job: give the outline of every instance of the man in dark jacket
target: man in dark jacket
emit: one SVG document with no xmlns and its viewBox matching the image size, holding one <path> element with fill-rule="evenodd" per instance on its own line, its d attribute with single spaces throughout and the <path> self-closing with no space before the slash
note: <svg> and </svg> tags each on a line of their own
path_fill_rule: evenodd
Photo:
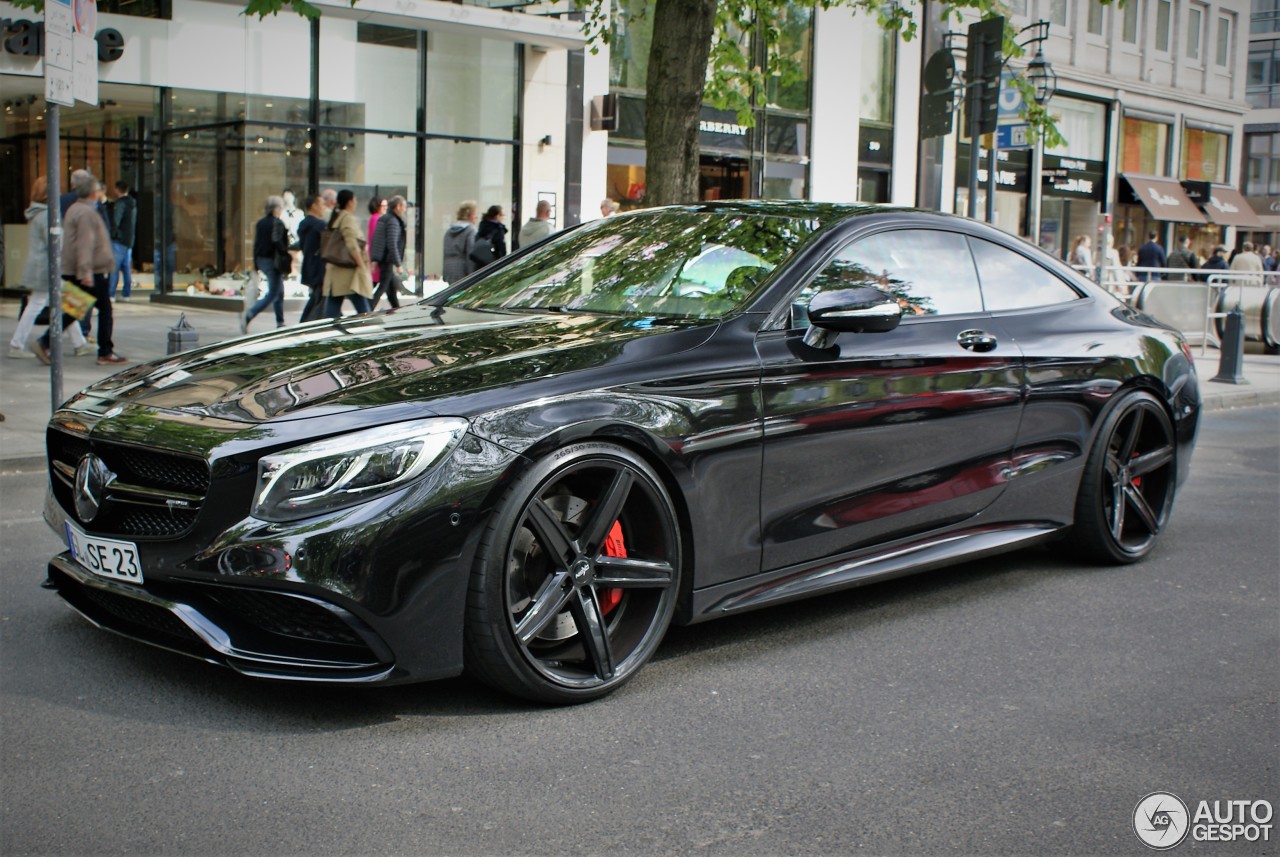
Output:
<svg viewBox="0 0 1280 857">
<path fill-rule="evenodd" d="M 137 203 L 129 193 L 130 188 L 127 182 L 120 180 L 114 184 L 115 198 L 109 205 L 110 236 L 115 260 L 115 267 L 109 277 L 109 291 L 114 300 L 116 296 L 117 285 L 122 279 L 122 288 L 119 299 L 126 302 L 130 300 L 131 292 L 131 275 L 132 253 L 136 231 Z"/>
<path fill-rule="evenodd" d="M 1137 268 L 1167 268 L 1167 259 L 1163 247 L 1157 242 L 1158 234 L 1153 230 L 1148 236 L 1148 241 L 1139 248 L 1137 256 Z M 1160 275 L 1149 272 L 1141 272 L 1137 275 L 1144 282 L 1154 278 L 1159 279 Z"/>
<path fill-rule="evenodd" d="M 379 298 L 385 292 L 392 308 L 400 308 L 398 293 L 402 287 L 403 265 L 406 237 L 406 231 L 403 218 L 408 206 L 405 199 L 398 195 L 388 199 L 388 212 L 378 220 L 370 248 L 370 259 L 380 265 L 381 279 L 372 299 L 371 306 L 376 309 Z"/>
<path fill-rule="evenodd" d="M 1219 270 L 1223 271 L 1228 270 L 1228 263 L 1226 259 L 1227 248 L 1222 245 L 1218 245 L 1214 250 L 1212 256 L 1206 260 L 1203 266 L 1203 270 Z"/>
<path fill-rule="evenodd" d="M 1185 269 L 1194 270 L 1200 267 L 1199 260 L 1191 249 L 1191 240 L 1189 236 L 1184 234 L 1179 241 L 1179 246 L 1167 256 L 1167 268 L 1172 269 Z M 1188 280 L 1192 278 L 1187 275 L 1171 275 L 1171 279 Z"/>
<path fill-rule="evenodd" d="M 301 258 L 300 281 L 311 290 L 299 322 L 311 321 L 321 317 L 324 303 L 323 286 L 325 271 L 325 262 L 320 255 L 321 241 L 328 213 L 324 199 L 321 194 L 311 194 L 303 203 L 305 214 L 297 229 L 298 242 Z"/>
</svg>

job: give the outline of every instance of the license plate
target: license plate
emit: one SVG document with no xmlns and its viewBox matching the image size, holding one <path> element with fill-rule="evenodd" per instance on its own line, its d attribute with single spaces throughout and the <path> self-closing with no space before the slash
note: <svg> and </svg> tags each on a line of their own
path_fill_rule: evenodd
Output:
<svg viewBox="0 0 1280 857">
<path fill-rule="evenodd" d="M 99 538 L 87 535 L 71 524 L 66 522 L 66 530 L 72 556 L 81 565 L 93 574 L 107 578 L 138 584 L 144 582 L 137 546 L 131 542 Z"/>
</svg>

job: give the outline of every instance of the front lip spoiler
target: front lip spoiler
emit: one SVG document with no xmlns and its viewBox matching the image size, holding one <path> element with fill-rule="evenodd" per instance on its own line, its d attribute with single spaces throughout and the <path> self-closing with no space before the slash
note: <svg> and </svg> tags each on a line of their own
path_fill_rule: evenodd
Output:
<svg viewBox="0 0 1280 857">
<path fill-rule="evenodd" d="M 152 646 L 214 664 L 228 667 L 246 676 L 290 681 L 353 684 L 374 683 L 386 680 L 394 671 L 395 665 L 364 661 L 345 661 L 302 658 L 249 650 L 235 645 L 227 631 L 194 606 L 178 601 L 161 598 L 137 586 L 104 580 L 85 571 L 65 553 L 50 559 L 50 580 L 68 606 L 96 627 Z M 85 600 L 66 590 L 58 582 L 58 575 L 70 578 L 74 585 L 133 600 L 152 608 L 162 610 L 184 626 L 191 636 L 190 641 L 174 636 L 172 642 L 166 642 L 166 636 L 141 633 L 134 629 L 141 627 L 118 619 L 106 610 L 99 611 L 87 606 Z M 277 592 L 285 597 L 302 597 Z"/>
</svg>

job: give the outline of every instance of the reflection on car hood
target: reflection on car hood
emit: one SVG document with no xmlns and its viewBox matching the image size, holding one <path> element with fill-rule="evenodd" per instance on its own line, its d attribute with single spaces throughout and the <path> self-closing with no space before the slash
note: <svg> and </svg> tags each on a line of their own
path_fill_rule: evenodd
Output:
<svg viewBox="0 0 1280 857">
<path fill-rule="evenodd" d="M 468 393 L 605 364 L 626 353 L 626 360 L 642 357 L 652 350 L 640 342 L 674 328 L 657 320 L 558 314 L 514 314 L 470 311 L 414 305 L 392 312 L 300 326 L 250 338 L 233 340 L 125 371 L 85 389 L 67 404 L 75 408 L 101 412 L 122 403 L 246 422 L 324 414 L 407 401 L 425 402 L 460 393 Z"/>
</svg>

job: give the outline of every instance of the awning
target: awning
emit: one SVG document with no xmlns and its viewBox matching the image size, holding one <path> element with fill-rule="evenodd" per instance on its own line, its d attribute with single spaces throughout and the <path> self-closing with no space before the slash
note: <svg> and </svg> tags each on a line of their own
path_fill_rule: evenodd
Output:
<svg viewBox="0 0 1280 857">
<path fill-rule="evenodd" d="M 1207 223 L 1206 218 L 1188 197 L 1177 180 L 1122 174 L 1122 178 L 1130 186 L 1134 198 L 1141 202 L 1155 220 L 1183 223 Z"/>
<path fill-rule="evenodd" d="M 1236 188 L 1223 185 L 1212 185 L 1210 189 L 1210 198 L 1204 209 L 1212 222 L 1223 225 L 1246 227 L 1252 229 L 1264 229 L 1264 224 L 1244 197 Z"/>
</svg>

